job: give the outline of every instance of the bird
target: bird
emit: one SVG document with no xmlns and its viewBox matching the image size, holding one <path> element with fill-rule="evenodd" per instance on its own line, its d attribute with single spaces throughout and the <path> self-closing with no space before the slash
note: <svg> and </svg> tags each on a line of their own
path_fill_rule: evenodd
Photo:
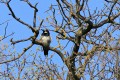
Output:
<svg viewBox="0 0 120 80">
<path fill-rule="evenodd" d="M 51 41 L 50 32 L 49 33 L 48 29 L 43 30 L 42 28 L 43 33 L 41 34 L 40 41 L 42 42 L 43 46 L 44 55 L 47 56 L 48 56 L 48 52 Z"/>
</svg>

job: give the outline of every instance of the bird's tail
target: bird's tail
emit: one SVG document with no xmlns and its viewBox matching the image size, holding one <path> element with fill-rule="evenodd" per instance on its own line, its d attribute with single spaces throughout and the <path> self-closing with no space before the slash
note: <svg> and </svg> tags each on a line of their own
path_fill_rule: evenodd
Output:
<svg viewBox="0 0 120 80">
<path fill-rule="evenodd" d="M 48 48 L 47 47 L 43 47 L 45 57 L 46 56 L 48 56 Z"/>
</svg>

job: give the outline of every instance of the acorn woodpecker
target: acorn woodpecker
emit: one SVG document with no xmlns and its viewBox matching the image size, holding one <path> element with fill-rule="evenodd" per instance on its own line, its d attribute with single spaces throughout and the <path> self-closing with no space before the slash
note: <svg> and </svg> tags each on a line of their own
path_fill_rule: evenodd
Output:
<svg viewBox="0 0 120 80">
<path fill-rule="evenodd" d="M 41 33 L 41 38 L 40 39 L 43 45 L 43 47 L 44 55 L 47 56 L 48 55 L 48 51 L 51 41 L 50 33 L 49 33 L 48 29 L 46 29 L 41 31 L 43 31 L 42 35 Z"/>
</svg>

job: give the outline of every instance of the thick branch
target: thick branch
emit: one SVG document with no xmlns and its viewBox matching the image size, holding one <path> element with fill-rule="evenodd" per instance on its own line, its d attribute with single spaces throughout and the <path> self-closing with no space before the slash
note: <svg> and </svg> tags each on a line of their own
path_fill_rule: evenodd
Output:
<svg viewBox="0 0 120 80">
<path fill-rule="evenodd" d="M 81 77 L 83 75 L 86 68 L 86 66 L 89 61 L 89 59 L 91 59 L 94 55 L 95 50 L 96 52 L 96 47 L 93 47 L 92 50 L 87 53 L 88 54 L 85 59 L 84 64 L 83 62 L 82 66 L 79 67 L 80 71 L 80 73 L 76 75 L 78 75 L 78 77 Z M 82 68 L 82 69 L 81 70 L 81 68 Z"/>
<path fill-rule="evenodd" d="M 52 51 L 56 52 L 61 58 L 63 62 L 65 62 L 65 58 L 63 54 L 60 50 L 55 49 L 54 47 L 53 47 L 48 48 Z"/>
<path fill-rule="evenodd" d="M 119 16 L 120 16 L 120 11 L 117 15 L 113 16 L 111 16 L 108 20 L 108 18 L 102 21 L 98 24 L 92 27 L 94 28 L 98 28 L 103 26 L 103 25 L 107 23 L 111 23 L 114 22 L 115 19 Z"/>
</svg>

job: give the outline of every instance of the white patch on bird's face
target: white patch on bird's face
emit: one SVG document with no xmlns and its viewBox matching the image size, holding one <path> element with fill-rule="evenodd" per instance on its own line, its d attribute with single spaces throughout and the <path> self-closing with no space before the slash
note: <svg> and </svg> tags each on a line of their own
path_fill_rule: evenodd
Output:
<svg viewBox="0 0 120 80">
<path fill-rule="evenodd" d="M 44 33 L 48 33 L 46 30 Z"/>
<path fill-rule="evenodd" d="M 41 40 L 44 46 L 49 46 L 51 41 L 51 40 L 50 36 L 41 36 Z"/>
</svg>

